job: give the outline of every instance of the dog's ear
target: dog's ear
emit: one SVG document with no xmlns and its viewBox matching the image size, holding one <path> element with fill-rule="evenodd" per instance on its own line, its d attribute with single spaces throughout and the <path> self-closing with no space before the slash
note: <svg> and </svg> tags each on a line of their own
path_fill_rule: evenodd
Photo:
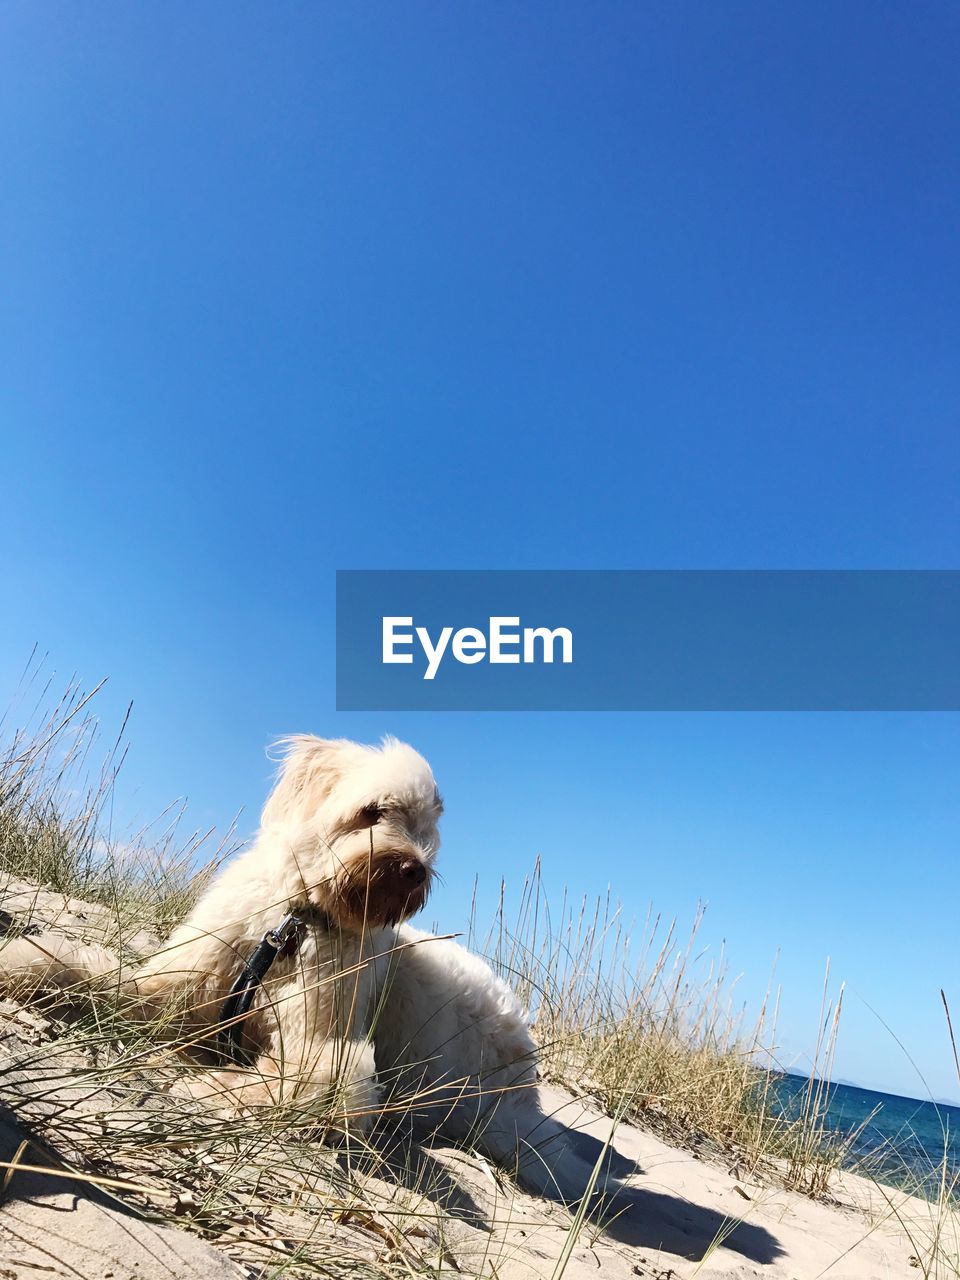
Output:
<svg viewBox="0 0 960 1280">
<path fill-rule="evenodd" d="M 316 813 L 328 797 L 342 774 L 347 758 L 356 745 L 346 740 L 321 739 L 312 735 L 294 735 L 276 741 L 270 754 L 281 761 L 278 777 L 262 811 L 261 823 L 263 827 L 286 822 L 307 820 Z"/>
</svg>

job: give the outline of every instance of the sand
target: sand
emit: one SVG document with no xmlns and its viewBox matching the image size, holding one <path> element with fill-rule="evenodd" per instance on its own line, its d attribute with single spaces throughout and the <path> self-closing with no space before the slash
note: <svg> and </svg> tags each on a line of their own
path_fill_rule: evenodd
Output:
<svg viewBox="0 0 960 1280">
<path fill-rule="evenodd" d="M 955 1264 L 927 1264 L 938 1216 L 929 1204 L 848 1174 L 837 1176 L 828 1201 L 816 1202 L 785 1189 L 773 1174 L 754 1180 L 728 1161 L 671 1145 L 642 1128 L 621 1123 L 612 1137 L 621 1172 L 628 1170 L 614 1220 L 603 1229 L 592 1221 L 578 1226 L 564 1207 L 524 1194 L 482 1159 L 444 1146 L 407 1152 L 416 1173 L 388 1176 L 385 1167 L 357 1175 L 377 1213 L 356 1215 L 297 1211 L 281 1193 L 257 1230 L 294 1241 L 309 1233 L 335 1256 L 346 1252 L 380 1272 L 422 1270 L 514 1280 L 554 1277 L 562 1263 L 568 1280 L 620 1280 L 636 1276 L 680 1280 L 694 1275 L 775 1280 L 879 1280 L 890 1277 L 956 1277 L 957 1221 L 948 1222 L 940 1248 Z M 202 1239 L 172 1225 L 147 1222 L 114 1194 L 70 1177 L 15 1171 L 0 1195 L 0 1279 L 151 1280 L 155 1277 L 253 1277 L 271 1274 L 270 1266 L 254 1264 L 228 1221 Z M 9 1102 L 50 1048 L 51 1026 L 8 1000 L 0 1008 L 0 1083 Z M 0 1116 L 0 1160 L 13 1161 L 30 1126 L 43 1137 L 21 1152 L 19 1160 L 56 1166 L 60 1155 L 83 1167 L 76 1150 L 59 1150 L 57 1123 L 44 1124 L 33 1103 Z M 66 922 L 88 935 L 98 933 L 103 909 L 10 883 L 0 904 L 10 911 L 30 898 L 36 918 Z M 73 1080 L 60 1055 L 56 1090 L 42 1102 L 50 1111 L 109 1107 L 109 1097 L 77 1086 L 85 1065 L 78 1059 Z M 606 1142 L 612 1122 L 589 1104 L 557 1089 L 547 1089 L 549 1104 L 567 1124 Z M 132 1164 L 128 1176 L 142 1182 L 150 1169 Z"/>
</svg>

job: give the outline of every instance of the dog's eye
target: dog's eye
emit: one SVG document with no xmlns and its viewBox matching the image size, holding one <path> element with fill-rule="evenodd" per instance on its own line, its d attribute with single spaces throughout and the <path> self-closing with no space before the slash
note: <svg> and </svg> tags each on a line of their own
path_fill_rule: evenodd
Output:
<svg viewBox="0 0 960 1280">
<path fill-rule="evenodd" d="M 382 810 L 380 806 L 376 804 L 371 804 L 363 808 L 358 815 L 358 825 L 365 827 L 371 827 L 379 822 L 382 815 Z"/>
</svg>

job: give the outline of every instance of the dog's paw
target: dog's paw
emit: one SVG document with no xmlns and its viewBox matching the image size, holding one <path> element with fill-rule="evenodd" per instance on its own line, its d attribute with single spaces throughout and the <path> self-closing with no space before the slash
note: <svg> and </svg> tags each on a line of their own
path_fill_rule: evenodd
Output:
<svg viewBox="0 0 960 1280">
<path fill-rule="evenodd" d="M 515 1175 L 520 1185 L 528 1192 L 573 1208 L 587 1200 L 590 1216 L 608 1197 L 619 1189 L 621 1184 L 613 1174 L 607 1159 L 597 1157 L 586 1159 L 576 1148 L 576 1143 L 553 1141 L 540 1148 L 528 1147 L 518 1153 Z"/>
</svg>

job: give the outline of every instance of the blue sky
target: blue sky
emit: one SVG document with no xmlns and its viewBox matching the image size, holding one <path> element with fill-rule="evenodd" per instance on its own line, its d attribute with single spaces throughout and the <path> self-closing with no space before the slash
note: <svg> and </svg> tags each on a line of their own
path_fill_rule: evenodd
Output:
<svg viewBox="0 0 960 1280">
<path fill-rule="evenodd" d="M 116 817 L 128 823 L 187 793 L 194 822 L 251 826 L 270 773 L 263 746 L 281 731 L 410 738 L 432 759 L 447 800 L 443 888 L 431 911 L 446 928 L 461 923 L 477 872 L 492 900 L 501 874 L 516 883 L 540 853 L 551 890 L 616 891 L 640 918 L 648 904 L 689 919 L 699 898 L 709 903 L 705 935 L 743 974 L 743 995 L 761 994 L 778 949 L 785 1059 L 813 1045 L 824 958 L 850 986 L 838 1070 L 866 1084 L 920 1094 L 924 1086 L 880 1017 L 911 1050 L 935 1094 L 956 1096 L 938 989 L 960 996 L 957 938 L 958 723 L 954 715 L 336 715 L 333 682 L 334 569 L 355 567 L 958 568 L 957 234 L 960 217 L 960 12 L 944 4 L 116 4 L 6 3 L 0 15 L 2 540 L 1 684 L 10 692 L 35 641 L 61 676 L 111 677 L 99 713 L 115 729 L 130 698 L 136 705 Z"/>
</svg>

